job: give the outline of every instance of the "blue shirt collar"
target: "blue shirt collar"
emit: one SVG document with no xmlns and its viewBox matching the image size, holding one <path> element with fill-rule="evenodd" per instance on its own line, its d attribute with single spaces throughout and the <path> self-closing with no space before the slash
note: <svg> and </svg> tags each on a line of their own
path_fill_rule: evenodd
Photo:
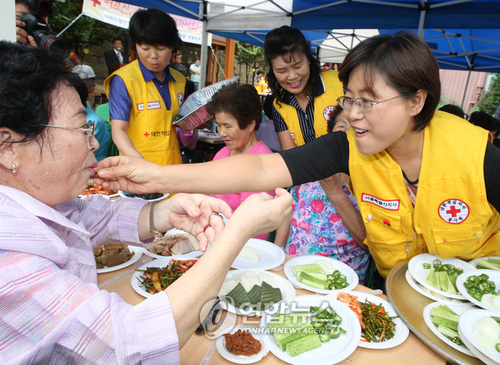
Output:
<svg viewBox="0 0 500 365">
<path fill-rule="evenodd" d="M 147 69 L 143 64 L 139 58 L 138 60 L 140 69 L 143 77 L 146 82 L 149 81 L 156 79 L 156 77 L 153 73 L 153 72 Z M 166 70 L 166 76 L 163 82 L 161 83 L 166 83 L 169 81 L 176 82 L 176 81 L 171 74 L 168 65 L 165 70 Z M 158 82 L 161 82 L 158 80 L 157 78 Z"/>
</svg>

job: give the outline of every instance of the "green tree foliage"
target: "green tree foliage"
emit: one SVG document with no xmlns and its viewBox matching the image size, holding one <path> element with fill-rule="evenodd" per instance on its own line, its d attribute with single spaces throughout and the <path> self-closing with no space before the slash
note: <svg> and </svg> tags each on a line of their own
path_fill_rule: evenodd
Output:
<svg viewBox="0 0 500 365">
<path fill-rule="evenodd" d="M 439 104 L 438 105 L 436 109 L 438 110 L 443 106 L 447 104 L 450 104 L 460 106 L 460 105 L 457 100 L 441 95 Z"/>
<path fill-rule="evenodd" d="M 244 64 L 248 66 L 251 70 L 263 69 L 265 65 L 264 52 L 262 47 L 252 45 L 236 41 L 236 45 L 235 58 L 240 64 Z"/>
<path fill-rule="evenodd" d="M 497 109 L 500 104 L 500 74 L 496 74 L 496 77 L 492 84 L 489 92 L 483 97 L 479 103 L 479 110 L 484 111 L 491 115 L 494 115 Z"/>
<path fill-rule="evenodd" d="M 62 37 L 68 39 L 72 44 L 76 54 L 83 60 L 84 58 L 84 49 L 91 45 L 103 44 L 105 42 L 111 42 L 114 37 L 120 37 L 127 43 L 128 30 L 119 28 L 85 16 L 82 16 L 62 34 Z M 53 2 L 52 15 L 49 19 L 49 23 L 52 28 L 54 33 L 57 34 L 65 28 L 82 13 L 83 0 L 69 0 L 65 3 Z"/>
</svg>

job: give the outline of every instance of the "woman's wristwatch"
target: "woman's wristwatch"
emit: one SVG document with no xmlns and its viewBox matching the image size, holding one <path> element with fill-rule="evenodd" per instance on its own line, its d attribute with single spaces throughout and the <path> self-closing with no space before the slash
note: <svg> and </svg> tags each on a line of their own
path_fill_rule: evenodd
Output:
<svg viewBox="0 0 500 365">
<path fill-rule="evenodd" d="M 160 202 L 161 201 L 156 201 L 151 204 L 151 205 L 149 217 L 150 229 L 150 233 L 156 238 L 161 238 L 163 237 L 165 233 L 160 232 L 155 226 L 154 223 L 154 212 L 156 204 Z"/>
</svg>

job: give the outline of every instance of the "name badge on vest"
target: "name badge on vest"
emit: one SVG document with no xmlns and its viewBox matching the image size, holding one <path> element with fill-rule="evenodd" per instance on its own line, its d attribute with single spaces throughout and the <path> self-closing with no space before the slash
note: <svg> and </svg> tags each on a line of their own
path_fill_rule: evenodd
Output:
<svg viewBox="0 0 500 365">
<path fill-rule="evenodd" d="M 137 104 L 137 107 L 138 111 L 142 111 L 146 108 L 144 108 L 144 103 L 139 103 L 141 104 Z"/>
<path fill-rule="evenodd" d="M 290 138 L 291 136 L 292 140 L 295 140 L 295 134 L 294 133 L 290 133 Z"/>
<path fill-rule="evenodd" d="M 398 200 L 384 200 L 368 194 L 363 193 L 362 195 L 362 199 L 360 199 L 364 202 L 368 202 L 378 206 L 384 209 L 397 211 L 398 210 L 399 210 L 400 201 Z"/>
<path fill-rule="evenodd" d="M 148 102 L 148 110 L 159 109 L 161 108 L 160 102 L 158 101 L 154 101 L 156 102 Z"/>
</svg>

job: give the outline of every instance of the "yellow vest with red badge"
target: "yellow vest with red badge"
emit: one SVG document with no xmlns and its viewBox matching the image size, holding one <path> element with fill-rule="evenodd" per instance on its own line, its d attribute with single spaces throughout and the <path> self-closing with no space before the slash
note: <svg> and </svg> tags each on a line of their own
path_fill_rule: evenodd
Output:
<svg viewBox="0 0 500 365">
<path fill-rule="evenodd" d="M 137 60 L 119 69 L 104 81 L 105 92 L 109 95 L 109 87 L 112 77 L 116 75 L 120 76 L 124 82 L 131 100 L 131 108 L 127 134 L 135 147 L 145 159 L 162 165 L 181 164 L 182 162 L 179 146 L 172 121 L 177 115 L 184 97 L 185 77 L 179 72 L 170 67 L 170 73 L 177 82 L 168 82 L 169 91 L 171 98 L 171 109 L 167 109 L 160 94 L 152 81 L 146 82 L 143 77 Z"/>
<path fill-rule="evenodd" d="M 349 164 L 352 190 L 357 200 L 367 233 L 366 242 L 381 274 L 385 278 L 392 268 L 422 253 L 440 254 L 441 258 L 456 257 L 465 260 L 486 256 L 498 256 L 500 249 L 500 215 L 494 207 L 488 203 L 484 178 L 484 159 L 486 146 L 488 139 L 488 132 L 448 113 L 437 111 L 429 126 L 425 130 L 422 163 L 414 208 L 411 204 L 400 167 L 385 150 L 372 156 L 359 153 L 352 128 L 348 133 L 350 153 Z"/>
<path fill-rule="evenodd" d="M 325 89 L 324 93 L 318 96 L 314 97 L 314 122 L 316 138 L 321 136 L 327 134 L 327 122 L 330 115 L 334 108 L 339 107 L 337 99 L 344 94 L 342 84 L 338 78 L 338 72 L 331 70 L 322 70 L 321 75 Z M 280 114 L 287 125 L 292 138 L 297 146 L 305 145 L 305 143 L 301 129 L 296 108 L 288 104 L 281 102 L 278 104 L 274 99 L 274 105 L 276 109 Z"/>
</svg>

